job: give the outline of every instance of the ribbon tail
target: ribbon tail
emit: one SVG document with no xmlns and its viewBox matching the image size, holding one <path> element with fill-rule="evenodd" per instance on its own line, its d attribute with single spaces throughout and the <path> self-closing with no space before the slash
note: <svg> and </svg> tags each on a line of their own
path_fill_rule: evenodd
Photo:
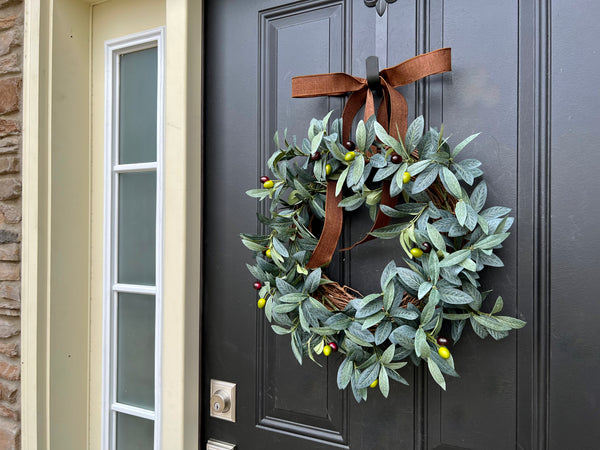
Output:
<svg viewBox="0 0 600 450">
<path fill-rule="evenodd" d="M 335 193 L 337 181 L 328 181 L 326 193 L 325 218 L 324 226 L 318 243 L 306 267 L 310 269 L 315 269 L 324 265 L 328 264 L 331 260 L 337 246 L 341 233 L 343 221 L 343 208 L 339 207 L 338 205 L 342 198 L 341 194 L 336 197 Z"/>
<path fill-rule="evenodd" d="M 365 85 L 359 90 L 353 93 L 350 96 L 347 101 L 342 114 L 343 129 L 342 130 L 342 143 L 346 142 L 349 138 L 353 120 L 357 113 L 364 104 L 367 96 L 368 86 Z"/>
</svg>

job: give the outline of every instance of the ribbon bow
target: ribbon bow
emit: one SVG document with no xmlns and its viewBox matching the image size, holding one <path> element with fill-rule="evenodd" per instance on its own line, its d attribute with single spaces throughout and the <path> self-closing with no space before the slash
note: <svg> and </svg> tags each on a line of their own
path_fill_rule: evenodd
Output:
<svg viewBox="0 0 600 450">
<path fill-rule="evenodd" d="M 382 100 L 377 112 L 377 120 L 389 134 L 399 140 L 404 140 L 407 129 L 407 104 L 403 95 L 394 88 L 407 85 L 430 75 L 451 71 L 451 48 L 443 48 L 431 52 L 416 56 L 395 66 L 384 69 L 379 72 L 379 79 L 383 92 Z M 344 95 L 351 92 L 342 113 L 342 142 L 346 142 L 349 137 L 353 120 L 361 107 L 365 106 L 364 117 L 365 121 L 375 113 L 374 99 L 367 80 L 344 73 L 328 73 L 315 75 L 297 76 L 292 79 L 292 97 L 297 98 Z M 330 262 L 340 236 L 343 222 L 343 210 L 338 205 L 341 200 L 341 195 L 335 196 L 335 181 L 327 181 L 326 214 L 323 232 L 307 266 L 314 269 Z M 388 225 L 391 219 L 379 211 L 371 231 Z M 382 203 L 392 207 L 396 200 L 389 195 L 389 182 L 383 184 Z M 373 235 L 368 235 L 350 248 L 372 239 Z"/>
</svg>

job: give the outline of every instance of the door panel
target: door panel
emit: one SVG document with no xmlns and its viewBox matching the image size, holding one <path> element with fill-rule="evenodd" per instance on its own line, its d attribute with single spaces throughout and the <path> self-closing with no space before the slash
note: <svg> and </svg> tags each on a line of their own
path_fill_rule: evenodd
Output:
<svg viewBox="0 0 600 450">
<path fill-rule="evenodd" d="M 550 44 L 553 24 L 557 24 L 557 39 L 566 40 L 569 30 L 587 18 L 565 9 L 570 2 L 559 1 L 551 14 L 547 2 L 480 2 L 475 0 L 394 2 L 381 18 L 361 0 L 280 1 L 272 0 L 206 1 L 205 6 L 206 59 L 205 100 L 205 192 L 203 362 L 202 446 L 209 437 L 238 444 L 239 448 L 266 449 L 323 449 L 335 447 L 357 449 L 470 449 L 547 448 L 550 436 L 568 448 L 568 428 L 588 429 L 582 448 L 594 441 L 591 421 L 598 418 L 597 391 L 573 396 L 559 386 L 549 390 L 550 374 L 566 386 L 571 372 L 560 368 L 560 363 L 575 368 L 593 342 L 574 331 L 561 333 L 560 324 L 566 319 L 571 331 L 593 327 L 590 319 L 569 316 L 571 303 L 561 302 L 571 289 L 551 291 L 549 272 L 567 287 L 566 277 L 578 276 L 578 301 L 584 302 L 593 277 L 586 278 L 578 265 L 564 272 L 563 254 L 582 254 L 592 268 L 593 241 L 591 229 L 576 228 L 579 241 L 568 240 L 550 260 L 548 174 L 551 116 L 566 120 L 580 116 L 586 124 L 599 122 L 594 97 L 582 92 L 575 103 L 562 67 L 551 70 L 551 57 L 574 69 L 584 44 Z M 422 367 L 402 369 L 411 386 L 392 385 L 388 401 L 373 391 L 367 403 L 356 404 L 350 394 L 336 390 L 335 375 L 340 360 L 333 356 L 320 368 L 308 360 L 301 368 L 292 356 L 288 337 L 274 336 L 256 305 L 256 295 L 244 263 L 251 258 L 238 240 L 238 232 L 259 230 L 254 213 L 264 210 L 243 192 L 257 186 L 273 148 L 272 135 L 277 130 L 304 138 L 310 117 L 322 117 L 333 108 L 339 116 L 343 104 L 340 98 L 290 99 L 292 76 L 341 71 L 364 77 L 366 57 L 377 54 L 382 68 L 445 45 L 453 48 L 453 71 L 401 88 L 409 107 L 409 120 L 423 113 L 429 126 L 444 124 L 453 145 L 471 133 L 482 132 L 464 156 L 481 159 L 488 183 L 489 203 L 511 206 L 517 221 L 501 253 L 505 268 L 486 271 L 482 283 L 504 297 L 507 314 L 519 314 L 530 323 L 526 328 L 501 341 L 481 340 L 468 330 L 453 352 L 461 378 L 448 380 L 447 393 L 440 390 Z M 333 258 L 331 276 L 365 293 L 374 290 L 384 265 L 391 259 L 400 260 L 400 251 L 387 242 L 373 241 Z M 238 422 L 229 423 L 209 418 L 207 401 L 210 378 L 238 383 Z M 580 202 L 562 210 L 567 216 L 552 229 L 566 235 L 579 208 L 598 216 L 597 193 L 577 194 L 564 179 L 552 191 L 552 198 L 569 205 L 568 196 L 584 195 Z M 341 246 L 357 241 L 371 227 L 367 216 L 358 214 L 345 221 Z M 552 156 L 568 167 L 570 159 L 562 148 L 577 139 L 565 124 L 552 145 Z M 567 104 L 566 113 L 556 105 L 549 114 L 549 73 L 555 74 L 556 100 Z M 584 71 L 576 76 L 579 84 L 596 85 L 597 71 Z M 564 425 L 558 404 L 568 404 L 574 412 L 571 426 Z M 590 360 L 573 374 L 582 383 L 594 364 Z M 599 37 L 591 23 L 582 41 Z M 557 362 L 550 366 L 550 344 L 556 345 Z M 592 149 L 592 135 L 587 133 L 582 140 Z M 550 317 L 550 298 L 557 304 Z M 560 169 L 555 169 L 552 179 L 560 179 Z M 585 190 L 586 182 L 580 180 L 578 190 Z M 557 333 L 550 340 L 550 324 Z M 546 401 L 551 392 L 556 400 Z"/>
</svg>

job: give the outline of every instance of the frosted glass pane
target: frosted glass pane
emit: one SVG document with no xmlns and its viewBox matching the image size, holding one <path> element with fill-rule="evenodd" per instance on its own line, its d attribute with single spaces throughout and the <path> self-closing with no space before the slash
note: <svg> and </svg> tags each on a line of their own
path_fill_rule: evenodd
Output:
<svg viewBox="0 0 600 450">
<path fill-rule="evenodd" d="M 150 420 L 140 418 L 121 413 L 117 413 L 116 426 L 116 439 L 117 443 L 116 450 L 152 450 L 154 447 L 154 422 Z"/>
<path fill-rule="evenodd" d="M 155 296 L 125 293 L 118 293 L 118 316 L 117 321 L 118 331 L 117 354 L 117 402 L 152 410 L 154 409 L 155 331 Z"/>
<path fill-rule="evenodd" d="M 140 172 L 138 173 L 123 173 L 119 175 L 119 203 L 118 236 L 118 282 L 129 284 L 155 285 L 156 213 L 156 172 Z"/>
<path fill-rule="evenodd" d="M 119 105 L 119 160 L 120 164 L 156 161 L 157 121 L 157 48 L 153 48 L 120 55 Z"/>
</svg>

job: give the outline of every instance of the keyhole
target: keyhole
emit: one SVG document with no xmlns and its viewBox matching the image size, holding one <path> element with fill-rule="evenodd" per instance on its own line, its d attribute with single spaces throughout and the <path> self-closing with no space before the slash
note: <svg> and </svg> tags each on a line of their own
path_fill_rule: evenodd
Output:
<svg viewBox="0 0 600 450">
<path fill-rule="evenodd" d="M 219 411 L 220 409 L 220 405 L 217 401 L 214 405 L 214 410 Z"/>
</svg>

